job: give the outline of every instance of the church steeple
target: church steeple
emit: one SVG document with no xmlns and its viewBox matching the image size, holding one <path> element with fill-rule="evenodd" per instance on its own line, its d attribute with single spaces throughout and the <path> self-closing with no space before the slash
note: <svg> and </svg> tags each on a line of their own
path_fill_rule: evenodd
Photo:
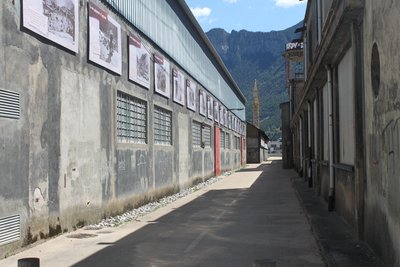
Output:
<svg viewBox="0 0 400 267">
<path fill-rule="evenodd" d="M 257 80 L 254 81 L 253 94 L 253 125 L 259 128 L 259 96 L 258 91 Z"/>
</svg>

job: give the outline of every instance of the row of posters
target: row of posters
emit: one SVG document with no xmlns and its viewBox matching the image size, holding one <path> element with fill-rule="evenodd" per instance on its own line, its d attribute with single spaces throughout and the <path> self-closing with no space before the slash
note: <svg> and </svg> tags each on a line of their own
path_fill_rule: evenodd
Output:
<svg viewBox="0 0 400 267">
<path fill-rule="evenodd" d="M 176 68 L 172 69 L 172 75 L 169 61 L 159 53 L 152 54 L 147 46 L 139 36 L 130 34 L 128 43 L 129 47 L 129 79 L 150 90 L 151 80 L 150 70 L 152 55 L 154 60 L 154 72 L 155 92 L 167 98 L 171 97 L 171 76 L 172 78 L 173 101 L 195 112 L 196 108 L 196 83 L 188 78 L 186 80 L 182 71 Z M 22 0 L 23 22 L 24 27 L 46 38 L 71 51 L 78 53 L 79 45 L 79 0 Z M 121 25 L 110 16 L 109 12 L 101 8 L 92 2 L 88 2 L 89 26 L 89 45 L 88 49 L 89 60 L 120 75 L 122 71 Z M 199 113 L 204 116 L 219 123 L 224 126 L 243 134 L 243 123 L 203 90 L 199 89 Z"/>
</svg>

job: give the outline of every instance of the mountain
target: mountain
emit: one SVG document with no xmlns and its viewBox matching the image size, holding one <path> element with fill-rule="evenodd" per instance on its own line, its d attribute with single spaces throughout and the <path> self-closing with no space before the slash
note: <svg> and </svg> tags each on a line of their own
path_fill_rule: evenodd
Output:
<svg viewBox="0 0 400 267">
<path fill-rule="evenodd" d="M 296 29 L 302 26 L 302 22 L 301 22 L 287 29 L 281 31 L 261 32 L 250 32 L 245 30 L 228 32 L 222 29 L 213 29 L 206 33 L 206 34 L 229 70 L 248 101 L 246 108 L 246 120 L 252 122 L 252 91 L 255 78 L 258 84 L 260 103 L 260 128 L 264 130 L 271 139 L 275 140 L 280 137 L 280 130 L 281 124 L 279 103 L 286 102 L 288 98 L 285 86 L 285 63 L 282 55 L 285 49 L 285 44 L 294 39 L 299 38 L 299 35 L 294 33 Z"/>
</svg>

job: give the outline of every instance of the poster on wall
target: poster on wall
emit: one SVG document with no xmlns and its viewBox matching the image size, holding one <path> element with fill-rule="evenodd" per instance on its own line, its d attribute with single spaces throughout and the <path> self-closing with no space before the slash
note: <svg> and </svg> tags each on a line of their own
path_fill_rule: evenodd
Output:
<svg viewBox="0 0 400 267">
<path fill-rule="evenodd" d="M 228 127 L 228 113 L 226 109 L 226 108 L 223 109 L 224 119 L 224 126 L 227 127 Z"/>
<path fill-rule="evenodd" d="M 224 116 L 223 109 L 222 105 L 220 105 L 219 110 L 219 120 L 221 125 L 224 125 L 225 124 L 224 120 Z"/>
<path fill-rule="evenodd" d="M 158 54 L 154 54 L 154 65 L 155 87 L 155 92 L 168 98 L 170 98 L 171 93 L 170 82 L 170 64 L 162 55 Z"/>
<path fill-rule="evenodd" d="M 213 98 L 211 96 L 207 95 L 207 117 L 212 120 L 213 120 L 214 107 L 213 104 Z"/>
<path fill-rule="evenodd" d="M 199 107 L 200 105 L 199 113 L 204 116 L 206 116 L 207 110 L 206 94 L 204 90 L 200 90 L 199 93 Z"/>
<path fill-rule="evenodd" d="M 196 84 L 192 81 L 188 79 L 186 81 L 187 99 L 187 108 L 193 111 L 196 111 Z"/>
<path fill-rule="evenodd" d="M 214 106 L 214 118 L 215 122 L 219 122 L 219 103 L 216 101 L 215 100 L 213 104 Z"/>
<path fill-rule="evenodd" d="M 122 59 L 121 42 L 121 27 L 108 13 L 91 2 L 88 3 L 89 11 L 89 60 L 102 66 L 118 74 L 121 74 Z"/>
<path fill-rule="evenodd" d="M 183 73 L 177 69 L 173 69 L 173 101 L 183 106 L 185 105 L 185 98 L 184 85 L 185 79 Z"/>
<path fill-rule="evenodd" d="M 150 89 L 150 69 L 151 55 L 144 45 L 139 37 L 134 35 L 130 35 L 129 38 L 129 79 L 134 82 L 138 83 L 148 89 Z"/>
<path fill-rule="evenodd" d="M 28 29 L 76 53 L 78 52 L 79 24 L 79 0 L 22 0 L 23 10 L 23 26 Z"/>
</svg>

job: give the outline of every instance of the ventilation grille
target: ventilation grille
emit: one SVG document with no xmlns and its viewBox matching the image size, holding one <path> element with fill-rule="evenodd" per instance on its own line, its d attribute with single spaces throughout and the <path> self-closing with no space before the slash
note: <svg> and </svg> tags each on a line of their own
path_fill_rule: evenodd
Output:
<svg viewBox="0 0 400 267">
<path fill-rule="evenodd" d="M 3 217 L 5 218 L 0 218 L 0 246 L 16 241 L 20 239 L 20 215 L 13 215 L 15 216 Z"/>
<path fill-rule="evenodd" d="M 0 117 L 10 118 L 15 119 L 19 119 L 20 117 L 20 94 L 15 92 L 0 89 Z"/>
</svg>

